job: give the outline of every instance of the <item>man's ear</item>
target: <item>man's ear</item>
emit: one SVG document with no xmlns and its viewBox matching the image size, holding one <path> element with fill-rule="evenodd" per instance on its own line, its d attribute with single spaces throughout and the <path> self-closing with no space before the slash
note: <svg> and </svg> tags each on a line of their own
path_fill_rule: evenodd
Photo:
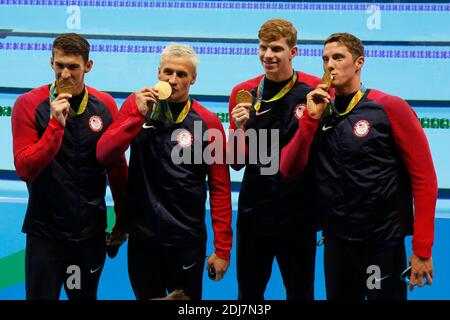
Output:
<svg viewBox="0 0 450 320">
<path fill-rule="evenodd" d="M 365 60 L 364 56 L 362 56 L 358 57 L 355 61 L 355 64 L 357 68 L 357 70 L 361 70 L 365 62 Z"/>
<path fill-rule="evenodd" d="M 90 72 L 93 66 L 93 60 L 90 60 L 85 64 L 84 73 L 86 73 Z"/>
<path fill-rule="evenodd" d="M 54 70 L 54 64 L 53 66 L 54 60 L 53 55 L 50 59 L 51 68 Z"/>
<path fill-rule="evenodd" d="M 193 84 L 196 82 L 196 78 L 197 74 L 194 74 L 193 76 L 190 84 L 192 85 Z"/>
<path fill-rule="evenodd" d="M 291 55 L 290 59 L 292 62 L 292 60 L 296 55 L 297 57 L 298 52 L 298 48 L 299 47 L 295 46 L 291 49 Z"/>
</svg>

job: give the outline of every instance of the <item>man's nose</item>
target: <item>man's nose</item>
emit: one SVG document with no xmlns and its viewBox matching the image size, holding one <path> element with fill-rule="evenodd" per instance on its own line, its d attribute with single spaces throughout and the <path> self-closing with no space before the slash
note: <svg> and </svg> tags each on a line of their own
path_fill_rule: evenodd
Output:
<svg viewBox="0 0 450 320">
<path fill-rule="evenodd" d="M 325 63 L 325 70 L 326 70 L 330 72 L 335 69 L 335 66 L 334 61 L 333 63 L 330 59 L 329 61 Z"/>
<path fill-rule="evenodd" d="M 67 79 L 70 78 L 71 75 L 69 70 L 66 66 L 62 71 L 61 76 L 63 79 Z"/>
<path fill-rule="evenodd" d="M 177 79 L 177 75 L 175 74 L 173 74 L 169 77 L 169 81 L 167 81 L 171 84 L 175 84 Z"/>
<path fill-rule="evenodd" d="M 273 51 L 269 48 L 265 51 L 264 56 L 266 58 L 272 58 L 273 56 Z"/>
</svg>

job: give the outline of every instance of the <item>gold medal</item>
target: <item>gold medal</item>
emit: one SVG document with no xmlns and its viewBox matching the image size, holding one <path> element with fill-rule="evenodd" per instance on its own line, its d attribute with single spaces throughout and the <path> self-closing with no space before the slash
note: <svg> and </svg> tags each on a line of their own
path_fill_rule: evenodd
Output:
<svg viewBox="0 0 450 320">
<path fill-rule="evenodd" d="M 239 90 L 237 94 L 236 95 L 236 104 L 244 103 L 248 103 L 252 104 L 250 110 L 253 110 L 253 95 L 249 92 L 245 90 Z"/>
<path fill-rule="evenodd" d="M 332 76 L 329 71 L 326 71 L 323 76 L 322 79 L 322 84 L 325 84 L 326 86 L 325 90 L 327 91 L 331 88 L 331 84 L 333 79 Z"/>
<path fill-rule="evenodd" d="M 236 96 L 236 104 L 245 103 L 253 103 L 253 97 L 251 93 L 245 90 L 239 90 Z"/>
<path fill-rule="evenodd" d="M 74 94 L 75 87 L 70 79 L 62 79 L 58 81 L 56 87 L 57 93 L 60 94 L 66 93 L 72 95 Z"/>
<path fill-rule="evenodd" d="M 172 89 L 171 85 L 167 82 L 163 81 L 159 81 L 154 85 L 154 89 L 158 90 L 158 99 L 161 100 L 165 100 L 169 98 L 172 93 Z"/>
</svg>

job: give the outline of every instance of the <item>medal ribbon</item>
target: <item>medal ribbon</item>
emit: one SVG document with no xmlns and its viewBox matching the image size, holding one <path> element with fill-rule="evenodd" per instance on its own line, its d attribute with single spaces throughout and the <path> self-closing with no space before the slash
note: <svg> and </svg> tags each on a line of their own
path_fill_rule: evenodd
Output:
<svg viewBox="0 0 450 320">
<path fill-rule="evenodd" d="M 334 104 L 334 99 L 331 103 L 331 106 L 330 113 L 334 112 L 340 116 L 343 116 L 347 114 L 357 105 L 364 95 L 365 91 L 366 93 L 366 89 L 362 84 L 360 87 L 353 97 L 346 109 L 343 113 L 338 112 Z"/>
<path fill-rule="evenodd" d="M 296 82 L 297 80 L 297 74 L 294 70 L 294 73 L 290 80 L 274 97 L 269 100 L 262 100 L 263 91 L 264 85 L 264 81 L 265 77 L 262 78 L 258 87 L 256 97 L 256 101 L 254 107 L 255 111 L 259 111 L 261 104 L 261 102 L 272 102 L 280 99 L 286 95 L 292 88 Z"/>
<path fill-rule="evenodd" d="M 84 96 L 80 104 L 78 111 L 76 113 L 70 106 L 69 112 L 72 116 L 79 115 L 81 115 L 85 110 L 87 105 L 88 99 L 88 91 L 86 85 L 85 87 L 85 91 Z M 49 97 L 50 101 L 50 103 L 56 100 L 55 94 L 57 94 L 56 81 L 51 84 Z"/>
<path fill-rule="evenodd" d="M 167 100 L 158 101 L 151 115 L 151 119 L 156 120 L 158 119 L 162 111 L 167 119 L 171 125 L 175 123 L 175 124 L 180 123 L 185 119 L 189 111 L 191 106 L 191 102 L 189 98 L 179 115 L 175 121 L 174 121 L 172 113 L 168 104 Z"/>
</svg>

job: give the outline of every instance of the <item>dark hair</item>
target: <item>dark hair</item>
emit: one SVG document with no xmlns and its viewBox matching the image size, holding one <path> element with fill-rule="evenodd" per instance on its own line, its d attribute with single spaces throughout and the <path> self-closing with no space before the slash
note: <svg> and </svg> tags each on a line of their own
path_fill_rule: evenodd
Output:
<svg viewBox="0 0 450 320">
<path fill-rule="evenodd" d="M 54 40 L 53 45 L 52 55 L 54 56 L 54 49 L 58 49 L 62 51 L 65 55 L 78 55 L 82 57 L 85 63 L 87 63 L 89 59 L 90 46 L 87 40 L 79 35 L 75 33 L 69 33 L 60 35 Z"/>
<path fill-rule="evenodd" d="M 272 19 L 265 22 L 261 27 L 258 34 L 258 38 L 261 40 L 270 42 L 275 41 L 281 38 L 286 38 L 287 43 L 290 48 L 293 48 L 297 43 L 297 31 L 290 21 L 283 19 Z"/>
<path fill-rule="evenodd" d="M 364 47 L 360 39 L 351 34 L 347 33 L 335 33 L 331 35 L 324 41 L 324 45 L 334 42 L 338 42 L 345 46 L 349 51 L 352 55 L 354 59 L 355 60 L 361 56 L 364 56 Z"/>
</svg>

